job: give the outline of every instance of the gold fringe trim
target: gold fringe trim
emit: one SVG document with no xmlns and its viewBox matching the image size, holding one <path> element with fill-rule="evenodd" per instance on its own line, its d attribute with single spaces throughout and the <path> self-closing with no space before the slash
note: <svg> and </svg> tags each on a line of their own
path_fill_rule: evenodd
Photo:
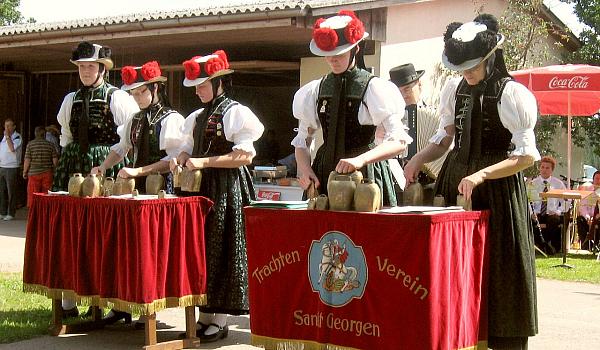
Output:
<svg viewBox="0 0 600 350">
<path fill-rule="evenodd" d="M 251 334 L 251 344 L 259 347 L 263 347 L 267 350 L 361 350 L 357 348 L 348 347 L 331 344 L 323 343 L 307 340 L 285 339 L 267 337 Z"/>
<path fill-rule="evenodd" d="M 460 350 L 488 350 L 488 344 L 487 340 L 481 340 L 483 341 L 479 341 L 476 345 L 468 347 L 457 349 Z"/>
<path fill-rule="evenodd" d="M 286 339 L 274 338 L 252 334 L 251 335 L 251 343 L 253 346 L 262 347 L 268 350 L 360 350 L 356 348 L 340 346 L 332 344 L 325 344 L 307 340 Z M 487 350 L 487 341 L 479 341 L 476 345 L 458 349 L 456 350 Z"/>
<path fill-rule="evenodd" d="M 83 296 L 79 295 L 72 290 L 60 289 L 53 289 L 40 285 L 23 283 L 23 292 L 38 294 L 54 299 L 68 299 L 75 300 L 78 305 L 83 306 L 95 306 L 111 308 L 121 311 L 143 315 L 150 315 L 167 308 L 182 307 L 200 305 L 205 305 L 207 301 L 206 294 L 196 295 L 190 295 L 179 297 L 171 297 L 155 300 L 153 302 L 143 304 L 125 301 L 117 298 L 103 298 L 97 295 L 87 296 Z"/>
</svg>

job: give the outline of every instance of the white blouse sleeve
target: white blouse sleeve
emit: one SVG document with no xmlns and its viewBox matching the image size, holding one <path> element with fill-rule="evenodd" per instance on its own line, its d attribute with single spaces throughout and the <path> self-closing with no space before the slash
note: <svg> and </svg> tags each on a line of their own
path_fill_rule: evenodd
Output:
<svg viewBox="0 0 600 350">
<path fill-rule="evenodd" d="M 359 124 L 364 125 L 373 125 L 377 126 L 380 133 L 382 126 L 384 132 L 382 141 L 401 141 L 409 144 L 414 140 L 407 134 L 408 128 L 402 121 L 405 111 L 405 102 L 396 85 L 386 80 L 376 77 L 371 79 L 367 87 L 363 101 L 359 108 L 358 115 Z"/>
<path fill-rule="evenodd" d="M 73 141 L 73 137 L 70 129 L 69 124 L 71 116 L 71 111 L 75 92 L 71 92 L 65 96 L 58 113 L 57 118 L 58 123 L 61 125 L 60 146 L 64 147 Z"/>
<path fill-rule="evenodd" d="M 241 150 L 249 153 L 255 156 L 256 152 L 253 145 L 253 142 L 258 140 L 261 136 L 265 128 L 256 115 L 247 107 L 240 104 L 238 104 L 229 108 L 223 117 L 223 126 L 226 139 L 234 143 L 233 150 Z"/>
<path fill-rule="evenodd" d="M 133 98 L 126 92 L 122 90 L 116 90 L 112 93 L 110 105 L 110 108 L 113 114 L 113 118 L 116 125 L 118 126 L 122 125 L 135 114 L 139 112 L 139 108 L 137 104 Z"/>
<path fill-rule="evenodd" d="M 299 120 L 298 133 L 294 138 L 291 143 L 292 146 L 300 148 L 307 148 L 311 145 L 306 145 L 306 138 L 314 135 L 314 131 L 320 129 L 320 123 L 316 112 L 317 104 L 318 92 L 321 81 L 319 78 L 308 83 L 299 89 L 294 96 L 293 104 L 292 108 L 294 117 Z M 309 133 L 309 128 L 313 129 L 313 133 Z"/>
<path fill-rule="evenodd" d="M 454 125 L 455 113 L 454 107 L 455 108 L 456 99 L 455 97 L 457 88 L 462 78 L 458 77 L 456 78 L 451 78 L 445 85 L 441 92 L 440 97 L 439 108 L 438 108 L 440 115 L 440 123 L 437 132 L 429 140 L 430 143 L 439 144 L 445 137 L 449 136 L 444 128 L 450 125 Z"/>
<path fill-rule="evenodd" d="M 532 156 L 536 161 L 541 158 L 536 146 L 534 130 L 538 115 L 536 98 L 524 85 L 510 80 L 505 87 L 499 105 L 499 109 L 500 119 L 502 123 L 512 134 L 512 142 L 515 146 L 515 150 L 510 154 L 514 156 L 522 156 L 527 155 Z"/>
<path fill-rule="evenodd" d="M 131 129 L 133 118 L 133 116 L 127 120 L 124 124 L 117 127 L 117 133 L 120 138 L 119 142 L 111 147 L 111 150 L 123 157 L 127 154 L 132 147 L 130 139 Z"/>
<path fill-rule="evenodd" d="M 179 149 L 177 153 L 185 152 L 190 155 L 191 155 L 193 151 L 194 141 L 193 133 L 195 126 L 196 119 L 198 114 L 202 112 L 203 108 L 193 111 L 188 117 L 186 117 L 181 127 L 180 131 L 181 137 L 180 142 Z"/>
<path fill-rule="evenodd" d="M 173 112 L 164 118 L 161 122 L 161 131 L 159 141 L 159 146 L 161 150 L 165 150 L 167 154 L 162 160 L 169 160 L 178 156 L 180 152 L 182 136 L 181 131 L 185 121 L 184 117 L 179 112 Z"/>
</svg>

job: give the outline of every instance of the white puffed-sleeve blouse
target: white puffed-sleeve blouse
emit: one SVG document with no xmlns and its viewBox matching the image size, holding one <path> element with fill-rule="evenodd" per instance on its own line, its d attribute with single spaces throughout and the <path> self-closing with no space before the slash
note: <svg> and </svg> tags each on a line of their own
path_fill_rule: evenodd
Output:
<svg viewBox="0 0 600 350">
<path fill-rule="evenodd" d="M 256 115 L 247 107 L 240 104 L 237 104 L 230 107 L 223 116 L 223 127 L 225 136 L 227 140 L 234 143 L 233 150 L 240 150 L 252 154 L 252 156 L 257 155 L 253 143 L 259 139 L 264 131 L 264 127 Z M 198 109 L 190 114 L 185 120 L 182 131 L 181 151 L 192 154 L 194 143 L 193 133 L 195 126 L 196 118 L 204 109 Z"/>
<path fill-rule="evenodd" d="M 181 148 L 181 141 L 182 137 L 181 132 L 185 119 L 179 112 L 172 112 L 160 121 L 161 125 L 159 140 L 159 148 L 165 151 L 167 155 L 161 159 L 169 162 L 170 159 L 178 156 Z M 123 157 L 124 157 L 133 146 L 130 137 L 133 118 L 129 118 L 123 126 L 119 127 L 117 131 L 121 140 L 110 148 Z"/>
<path fill-rule="evenodd" d="M 390 141 L 402 141 L 409 145 L 413 140 L 407 133 L 408 127 L 402 123 L 405 105 L 404 101 L 397 87 L 392 83 L 381 78 L 375 77 L 369 83 L 358 112 L 358 120 L 360 125 L 375 125 L 379 128 L 383 127 L 384 131 L 383 142 Z M 293 102 L 293 115 L 299 122 L 297 133 L 291 143 L 292 147 L 305 148 L 311 147 L 306 142 L 306 138 L 314 135 L 315 131 L 321 128 L 320 122 L 317 113 L 317 101 L 321 79 L 317 79 L 306 84 L 296 92 Z"/>
<path fill-rule="evenodd" d="M 118 128 L 126 123 L 126 121 L 139 111 L 139 107 L 133 98 L 126 92 L 122 90 L 115 90 L 112 94 L 110 104 L 110 109 L 113 115 L 113 119 Z M 63 148 L 73 141 L 73 137 L 69 125 L 71 117 L 71 113 L 75 92 L 71 92 L 65 96 L 62 103 L 57 117 L 57 121 L 61 126 L 60 144 Z"/>
<path fill-rule="evenodd" d="M 514 81 L 509 81 L 504 88 L 501 98 L 498 104 L 499 116 L 502 123 L 512 134 L 511 142 L 515 145 L 515 149 L 511 152 L 511 156 L 522 156 L 527 155 L 532 156 L 536 161 L 541 158 L 536 146 L 534 130 L 538 115 L 537 103 L 533 94 L 523 85 Z M 450 125 L 454 125 L 455 113 L 455 97 L 458 85 L 462 79 L 461 77 L 453 78 L 447 82 L 441 93 L 439 110 L 440 112 L 440 124 L 437 133 L 430 138 L 431 143 L 439 144 L 444 137 L 448 136 L 444 128 Z"/>
</svg>

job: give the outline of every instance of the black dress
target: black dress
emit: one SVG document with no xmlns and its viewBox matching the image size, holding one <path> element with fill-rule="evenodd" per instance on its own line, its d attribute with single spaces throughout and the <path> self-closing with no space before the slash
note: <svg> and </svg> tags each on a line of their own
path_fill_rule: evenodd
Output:
<svg viewBox="0 0 600 350">
<path fill-rule="evenodd" d="M 525 337 L 535 335 L 538 331 L 534 241 L 523 174 L 518 173 L 507 177 L 485 181 L 473 189 L 472 202 L 473 210 L 490 210 L 490 217 L 488 237 L 489 247 L 488 313 L 488 335 L 492 337 Z M 498 113 L 498 102 L 509 79 L 494 72 L 483 84 L 483 103 L 480 107 L 474 106 L 470 126 L 470 134 L 465 132 L 472 87 L 463 79 L 457 88 L 455 109 L 455 147 L 448 155 L 437 179 L 435 191 L 437 195 L 443 195 L 447 205 L 456 205 L 457 189 L 461 179 L 482 169 L 506 159 L 514 147 L 511 143 L 511 132 L 503 126 Z M 465 153 L 465 147 L 470 147 L 470 151 Z"/>
<path fill-rule="evenodd" d="M 355 157 L 375 147 L 374 139 L 376 126 L 372 125 L 360 125 L 358 118 L 359 109 L 363 104 L 368 108 L 363 99 L 370 81 L 374 76 L 366 71 L 356 67 L 338 75 L 331 73 L 324 77 L 319 87 L 319 92 L 317 102 L 317 114 L 323 130 L 324 144 L 318 149 L 312 167 L 321 184 L 319 192 L 327 194 L 327 182 L 330 172 L 334 170 L 340 159 Z M 365 178 L 372 179 L 381 189 L 383 205 L 395 206 L 397 203 L 392 174 L 387 161 L 381 161 L 366 165 L 360 170 Z"/>
<path fill-rule="evenodd" d="M 235 168 L 203 168 L 200 192 L 193 194 L 207 197 L 215 202 L 207 218 L 205 228 L 205 244 L 207 264 L 207 305 L 200 307 L 201 311 L 209 313 L 222 313 L 236 315 L 247 314 L 249 310 L 248 291 L 248 276 L 245 231 L 245 219 L 243 207 L 249 205 L 251 200 L 255 199 L 255 193 L 250 174 L 246 166 Z M 194 149 L 192 157 L 207 157 L 223 155 L 232 152 L 234 144 L 226 139 L 224 129 L 223 118 L 229 109 L 238 103 L 222 95 L 196 117 L 196 126 L 194 130 Z"/>
</svg>

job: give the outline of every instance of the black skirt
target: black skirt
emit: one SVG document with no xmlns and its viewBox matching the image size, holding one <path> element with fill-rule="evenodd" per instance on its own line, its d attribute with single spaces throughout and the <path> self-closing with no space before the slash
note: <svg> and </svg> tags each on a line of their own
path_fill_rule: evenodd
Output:
<svg viewBox="0 0 600 350">
<path fill-rule="evenodd" d="M 214 201 L 214 205 L 208 214 L 205 226 L 205 243 L 207 271 L 207 305 L 200 307 L 201 311 L 209 313 L 222 313 L 236 315 L 240 315 L 249 313 L 248 288 L 248 268 L 247 263 L 244 206 L 250 205 L 250 200 L 256 199 L 250 173 L 246 167 L 238 168 L 210 168 L 202 169 L 201 192 L 187 194 L 204 196 Z"/>
<path fill-rule="evenodd" d="M 538 333 L 535 257 L 533 234 L 524 180 L 522 173 L 503 178 L 484 181 L 474 189 L 472 199 L 473 210 L 489 210 L 490 214 L 488 235 L 489 263 L 488 294 L 488 335 L 492 337 L 523 337 L 532 336 Z M 488 166 L 507 159 L 507 152 L 484 153 L 478 160 L 471 160 L 468 165 L 457 160 L 457 150 L 453 150 L 448 155 L 437 179 L 435 191 L 436 195 L 443 195 L 447 205 L 455 205 L 458 192 L 458 185 L 462 178 Z"/>
</svg>

